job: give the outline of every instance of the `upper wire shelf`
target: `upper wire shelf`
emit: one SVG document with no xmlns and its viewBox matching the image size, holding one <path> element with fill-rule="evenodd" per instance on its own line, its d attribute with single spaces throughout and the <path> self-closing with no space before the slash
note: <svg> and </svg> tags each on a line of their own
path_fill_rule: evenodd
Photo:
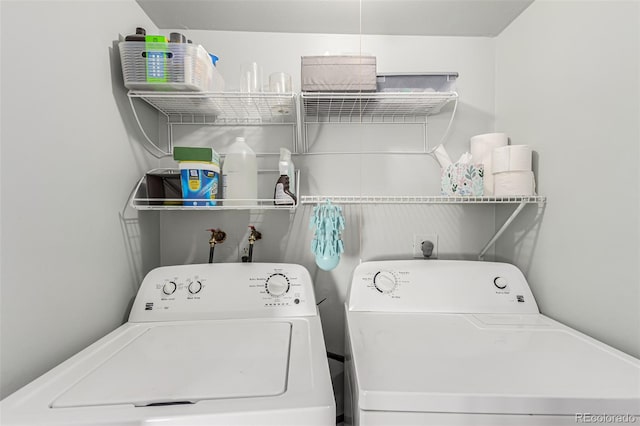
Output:
<svg viewBox="0 0 640 426">
<path fill-rule="evenodd" d="M 458 96 L 456 92 L 382 92 L 360 93 L 326 93 L 302 92 L 301 96 L 303 108 L 303 119 L 305 123 L 344 122 L 348 123 L 357 122 L 397 122 L 401 123 L 418 121 L 429 115 L 437 114 L 449 102 L 457 100 Z"/>
<path fill-rule="evenodd" d="M 253 93 L 219 92 L 169 92 L 147 91 L 129 91 L 128 95 L 130 99 L 135 98 L 142 99 L 165 115 L 170 123 L 191 124 L 241 125 L 296 124 L 296 93 Z"/>
</svg>

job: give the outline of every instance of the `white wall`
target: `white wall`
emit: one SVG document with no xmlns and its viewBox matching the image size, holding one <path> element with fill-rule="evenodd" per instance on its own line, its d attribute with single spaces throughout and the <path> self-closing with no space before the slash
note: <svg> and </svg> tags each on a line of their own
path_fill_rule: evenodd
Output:
<svg viewBox="0 0 640 426">
<path fill-rule="evenodd" d="M 130 34 L 138 24 L 154 30 L 149 20 L 133 0 L 120 1 L 1 1 L 2 48 L 1 105 L 2 110 L 1 147 L 2 242 L 1 251 L 1 398 L 7 395 L 121 324 L 126 317 L 142 273 L 158 260 L 158 250 L 151 248 L 158 228 L 152 217 L 138 219 L 134 212 L 123 211 L 129 192 L 142 172 L 155 164 L 143 150 L 131 117 L 114 44 L 120 34 Z"/>
<path fill-rule="evenodd" d="M 353 269 L 361 259 L 411 258 L 413 234 L 438 234 L 441 258 L 474 258 L 492 235 L 494 228 L 494 209 L 490 206 L 431 206 L 399 205 L 345 206 L 346 230 L 343 236 L 346 252 L 337 268 L 330 272 L 321 271 L 315 264 L 309 247 L 313 235 L 308 226 L 313 206 L 301 206 L 291 217 L 287 212 L 252 213 L 248 212 L 168 212 L 161 215 L 161 247 L 163 264 L 206 262 L 208 253 L 208 228 L 221 226 L 228 234 L 227 242 L 216 247 L 215 261 L 238 262 L 248 236 L 247 225 L 255 224 L 265 237 L 256 244 L 254 261 L 282 261 L 304 264 L 315 279 L 317 300 L 328 299 L 319 306 L 329 351 L 343 353 L 344 330 L 343 305 Z M 467 150 L 469 136 L 493 130 L 494 42 L 488 38 L 363 36 L 190 31 L 187 36 L 221 58 L 217 66 L 225 79 L 228 90 L 238 90 L 241 62 L 257 61 L 263 66 L 265 78 L 272 72 L 284 71 L 292 75 L 295 91 L 300 89 L 300 56 L 333 53 L 363 52 L 376 55 L 378 72 L 459 71 L 458 89 L 461 101 L 446 147 L 455 159 Z M 296 155 L 293 160 L 302 173 L 301 193 L 307 195 L 351 195 L 370 194 L 439 195 L 439 165 L 428 155 L 345 155 Z M 348 151 L 419 149 L 423 143 L 421 126 L 417 125 L 325 125 L 310 130 L 313 152 Z M 223 153 L 235 135 L 244 134 L 256 150 L 277 152 L 280 146 L 291 144 L 290 130 L 243 128 L 173 129 L 179 145 L 211 145 Z M 429 139 L 433 147 L 441 137 L 451 112 L 452 104 L 443 113 L 430 119 Z M 266 183 L 264 197 L 272 197 L 275 175 Z M 276 167 L 277 157 L 271 157 L 265 166 Z M 332 364 L 334 379 L 338 380 L 339 366 Z M 342 388 L 338 383 L 338 402 Z"/>
<path fill-rule="evenodd" d="M 640 97 L 640 2 L 602 2 L 536 1 L 496 39 L 496 103 L 497 129 L 507 131 L 514 144 L 530 144 L 537 153 L 537 180 L 540 194 L 549 197 L 544 215 L 536 220 L 536 207 L 529 208 L 499 242 L 496 252 L 498 258 L 514 262 L 525 270 L 542 312 L 637 357 L 640 353 L 639 193 Z"/>
</svg>

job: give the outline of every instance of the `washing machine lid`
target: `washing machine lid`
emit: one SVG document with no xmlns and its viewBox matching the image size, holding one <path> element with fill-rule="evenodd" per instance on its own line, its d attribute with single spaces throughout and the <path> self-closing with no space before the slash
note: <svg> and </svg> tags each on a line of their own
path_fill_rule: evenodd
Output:
<svg viewBox="0 0 640 426">
<path fill-rule="evenodd" d="M 358 391 L 359 409 L 386 411 L 573 415 L 579 413 L 640 414 L 640 361 L 605 345 L 539 314 L 412 314 L 357 312 L 347 312 L 348 328 Z"/>
<path fill-rule="evenodd" d="M 118 405 L 123 404 L 141 406 L 189 403 L 213 399 L 262 397 L 282 394 L 286 389 L 292 324 L 286 321 L 278 322 L 244 321 L 239 320 L 151 326 L 134 340 L 88 373 L 53 401 L 52 408 Z"/>
</svg>

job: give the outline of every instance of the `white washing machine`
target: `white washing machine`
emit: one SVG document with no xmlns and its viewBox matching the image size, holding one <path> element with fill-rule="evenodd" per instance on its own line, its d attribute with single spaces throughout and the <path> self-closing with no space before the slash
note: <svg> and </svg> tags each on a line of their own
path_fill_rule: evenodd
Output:
<svg viewBox="0 0 640 426">
<path fill-rule="evenodd" d="M 157 268 L 145 277 L 131 310 L 129 321 L 114 331 L 2 401 L 0 405 L 0 421 L 1 425 L 160 425 L 164 426 L 233 425 L 335 425 L 335 404 L 320 320 L 317 311 L 311 277 L 303 266 L 288 264 L 236 263 L 174 266 Z"/>
<path fill-rule="evenodd" d="M 516 267 L 505 263 L 430 260 L 426 261 L 388 261 L 362 263 L 355 270 L 346 306 L 346 358 L 345 421 L 357 425 L 574 425 L 582 423 L 640 423 L 640 361 L 540 314 L 533 296 L 523 275 Z"/>
</svg>

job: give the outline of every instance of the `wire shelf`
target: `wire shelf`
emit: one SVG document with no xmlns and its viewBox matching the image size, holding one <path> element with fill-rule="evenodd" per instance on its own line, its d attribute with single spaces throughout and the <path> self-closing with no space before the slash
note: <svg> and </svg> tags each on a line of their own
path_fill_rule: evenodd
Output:
<svg viewBox="0 0 640 426">
<path fill-rule="evenodd" d="M 280 210 L 293 211 L 297 206 L 274 205 L 274 199 L 235 199 L 233 203 L 243 202 L 243 205 L 225 205 L 226 200 L 217 200 L 217 205 L 213 206 L 195 206 L 183 205 L 183 202 L 193 202 L 193 199 L 186 200 L 177 198 L 165 199 L 138 198 L 134 197 L 131 204 L 136 210 L 151 210 L 170 211 L 174 210 L 187 211 L 196 211 L 243 210 Z"/>
<path fill-rule="evenodd" d="M 366 121 L 371 122 L 396 123 L 417 122 L 429 115 L 437 114 L 448 103 L 457 99 L 458 95 L 454 92 L 396 92 L 354 93 L 318 93 L 302 92 L 301 97 L 304 111 L 303 118 L 305 123 L 345 122 L 349 123 Z"/>
<path fill-rule="evenodd" d="M 526 203 L 533 203 L 544 204 L 546 201 L 546 197 L 540 196 L 516 196 L 494 197 L 462 196 L 356 196 L 300 196 L 300 204 L 314 204 L 324 202 L 328 200 L 334 203 L 341 204 L 503 204 Z"/>
<path fill-rule="evenodd" d="M 296 94 L 292 93 L 283 94 L 275 93 L 257 93 L 253 94 L 229 92 L 180 92 L 130 91 L 128 95 L 131 98 L 140 98 L 164 114 L 168 119 L 170 123 L 188 124 L 245 125 L 286 124 L 296 125 Z"/>
<path fill-rule="evenodd" d="M 292 205 L 275 205 L 275 200 L 271 198 L 247 199 L 187 199 L 176 197 L 167 197 L 151 196 L 149 177 L 151 173 L 161 174 L 163 178 L 170 178 L 169 182 L 162 182 L 161 186 L 170 187 L 171 194 L 181 193 L 180 182 L 180 171 L 176 169 L 152 169 L 140 179 L 131 194 L 129 202 L 130 206 L 138 210 L 153 210 L 168 211 L 173 210 L 190 211 L 245 210 L 277 210 L 294 211 L 299 204 L 299 201 Z M 215 201 L 216 205 L 189 205 L 196 201 L 205 202 Z M 300 176 L 300 172 L 296 170 L 296 192 L 299 188 Z"/>
</svg>

